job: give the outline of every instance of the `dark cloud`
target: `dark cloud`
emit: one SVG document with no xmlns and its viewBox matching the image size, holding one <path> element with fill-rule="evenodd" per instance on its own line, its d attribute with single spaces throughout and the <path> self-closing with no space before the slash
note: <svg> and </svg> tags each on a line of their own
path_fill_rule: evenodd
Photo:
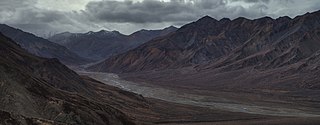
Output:
<svg viewBox="0 0 320 125">
<path fill-rule="evenodd" d="M 258 2 L 268 3 L 271 1 L 269 0 L 232 0 L 235 1 L 242 1 L 250 3 L 260 3 Z"/>
<path fill-rule="evenodd" d="M 90 23 L 84 16 L 81 12 L 72 11 L 70 12 L 49 9 L 36 7 L 37 0 L 0 0 L 0 23 L 4 23 L 14 27 L 19 28 L 32 33 L 36 34 L 40 36 L 46 36 L 46 35 L 65 31 L 80 32 L 90 29 L 90 30 L 94 30 L 96 27 Z"/>
<path fill-rule="evenodd" d="M 225 17 L 234 18 L 240 16 L 249 17 L 249 18 L 253 17 L 266 15 L 266 12 L 262 10 L 265 10 L 269 8 L 264 4 L 255 4 L 246 9 L 242 5 L 234 6 L 228 6 L 228 1 L 224 0 L 193 0 L 187 1 L 175 0 L 168 2 L 148 0 L 145 0 L 141 2 L 125 1 L 108 1 L 90 2 L 86 7 L 86 13 L 91 15 L 99 21 L 106 22 L 117 22 L 140 23 L 150 23 L 173 22 L 187 22 L 195 20 L 205 15 L 209 15 L 216 18 L 221 18 Z M 268 0 L 260 0 L 255 2 L 269 3 Z M 253 1 L 249 0 L 243 1 L 252 3 Z M 230 1 L 231 3 L 236 1 Z"/>
<path fill-rule="evenodd" d="M 122 2 L 118 1 L 107 1 L 95 2 L 91 2 L 87 5 L 86 12 L 92 15 L 98 19 L 102 21 L 115 22 L 131 22 L 135 23 L 162 22 L 168 21 L 172 22 L 177 21 L 189 21 L 195 19 L 194 11 L 191 7 L 190 3 L 180 2 L 176 1 L 168 2 L 164 2 L 148 0 L 149 1 L 138 2 L 126 1 Z"/>
</svg>

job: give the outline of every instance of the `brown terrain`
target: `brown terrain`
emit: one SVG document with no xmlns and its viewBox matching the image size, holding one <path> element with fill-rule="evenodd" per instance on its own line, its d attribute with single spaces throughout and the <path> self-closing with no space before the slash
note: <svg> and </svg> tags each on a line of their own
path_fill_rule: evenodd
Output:
<svg viewBox="0 0 320 125">
<path fill-rule="evenodd" d="M 297 119 L 294 117 L 277 117 L 261 115 L 255 115 L 238 112 L 232 112 L 215 109 L 210 109 L 206 108 L 167 102 L 155 99 L 148 98 L 107 85 L 85 76 L 80 76 L 76 73 L 60 63 L 57 59 L 50 59 L 38 57 L 28 53 L 17 44 L 7 37 L 0 34 L 0 87 L 0 124 L 16 125 L 17 124 L 80 124 L 87 125 L 96 124 L 119 125 L 148 124 L 196 124 L 226 123 L 239 121 L 244 122 L 253 120 L 258 123 L 269 121 L 290 121 L 287 119 Z M 306 120 L 317 123 L 318 120 L 314 118 L 301 118 L 300 122 Z"/>
<path fill-rule="evenodd" d="M 278 68 L 298 63 L 309 58 L 317 56 L 317 52 L 320 48 L 319 37 L 319 26 L 320 11 L 317 12 L 310 13 L 291 19 L 288 17 L 282 17 L 275 19 L 267 17 L 251 20 L 244 18 L 239 18 L 232 20 L 224 18 L 219 21 L 207 16 L 204 17 L 195 22 L 183 26 L 173 33 L 159 38 L 154 39 L 128 52 L 110 58 L 94 66 L 87 68 L 93 71 L 112 72 L 119 73 L 166 69 L 174 69 L 191 66 L 198 66 L 197 70 L 208 69 L 214 69 L 224 67 L 223 69 L 230 71 L 249 67 L 253 67 L 257 69 L 271 69 Z"/>
<path fill-rule="evenodd" d="M 280 117 L 282 107 L 301 111 L 305 113 L 299 115 L 295 115 L 295 119 L 269 120 L 225 122 L 224 124 L 319 124 L 319 121 L 307 120 L 305 119 L 319 119 L 320 105 L 320 86 L 319 71 L 320 60 L 319 56 L 320 50 L 320 11 L 300 15 L 292 19 L 288 17 L 282 17 L 275 19 L 267 17 L 252 20 L 241 17 L 233 20 L 225 18 L 218 21 L 208 16 L 203 17 L 197 21 L 183 26 L 176 31 L 168 35 L 154 39 L 134 49 L 127 52 L 110 58 L 96 65 L 86 68 L 91 71 L 118 73 L 122 79 L 128 80 L 137 83 L 160 87 L 180 93 L 186 93 L 195 95 L 209 97 L 201 100 L 203 108 L 203 102 L 208 102 L 208 108 L 212 102 L 229 102 L 257 106 L 272 107 L 279 110 L 271 111 L 271 114 L 266 112 L 261 114 Z M 244 109 L 244 113 L 255 114 L 259 111 L 248 111 L 251 109 Z M 189 123 L 187 124 L 211 124 L 213 123 Z"/>
<path fill-rule="evenodd" d="M 185 87 L 224 91 L 238 91 L 257 92 L 307 97 L 309 101 L 319 102 L 318 90 L 320 86 L 318 77 L 320 60 L 319 56 L 320 50 L 320 11 L 310 13 L 291 19 L 287 17 L 281 17 L 275 20 L 267 17 L 253 20 L 242 18 L 238 18 L 233 20 L 223 19 L 219 21 L 207 16 L 202 18 L 195 22 L 186 25 L 182 27 L 175 32 L 164 37 L 158 38 L 144 44 L 126 53 L 112 57 L 101 63 L 88 68 L 89 70 L 94 71 L 122 73 L 123 77 L 131 77 L 135 79 L 167 86 Z"/>
<path fill-rule="evenodd" d="M 109 31 L 103 30 L 96 32 L 91 31 L 86 33 L 74 33 L 66 32 L 55 35 L 47 39 L 53 42 L 61 45 L 66 47 L 70 50 L 81 56 L 94 60 L 102 60 L 114 55 L 118 54 L 123 53 L 140 45 L 152 39 L 157 37 L 166 35 L 176 30 L 176 27 L 171 26 L 163 29 L 155 30 L 140 30 L 129 35 L 124 35 L 117 31 Z"/>
<path fill-rule="evenodd" d="M 219 20 L 206 16 L 195 22 L 190 23 L 167 35 L 155 38 L 127 52 L 112 57 L 87 69 L 95 72 L 80 71 L 76 72 L 61 64 L 59 60 L 54 58 L 50 59 L 36 56 L 29 53 L 7 36 L 0 34 L 0 124 L 26 124 L 30 125 L 37 124 L 110 125 L 142 125 L 146 124 L 175 125 L 281 125 L 301 125 L 320 124 L 320 67 L 320 10 L 293 18 L 285 17 L 274 19 L 267 17 L 251 20 L 242 17 L 232 20 L 226 18 Z M 108 73 L 118 73 L 118 75 L 110 74 Z"/>
<path fill-rule="evenodd" d="M 41 57 L 50 58 L 56 58 L 58 59 L 65 64 L 70 65 L 81 65 L 92 62 L 93 61 L 82 57 L 71 51 L 65 47 L 55 43 L 49 41 L 49 40 L 39 37 L 35 35 L 9 26 L 5 24 L 0 24 L 0 32 L 6 36 L 10 38 L 20 45 L 20 46 L 28 51 L 28 52 Z"/>
</svg>

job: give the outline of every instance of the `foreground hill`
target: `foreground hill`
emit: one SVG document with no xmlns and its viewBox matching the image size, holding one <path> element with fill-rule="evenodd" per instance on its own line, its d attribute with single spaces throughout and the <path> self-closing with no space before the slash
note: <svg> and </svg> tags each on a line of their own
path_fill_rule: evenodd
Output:
<svg viewBox="0 0 320 125">
<path fill-rule="evenodd" d="M 11 40 L 1 34 L 0 37 L 0 75 L 0 81 L 1 85 L 0 89 L 1 109 L 1 124 L 84 124 L 134 124 L 127 116 L 119 110 L 108 104 L 98 102 L 93 98 L 88 98 L 91 96 L 96 95 L 92 88 L 90 81 L 86 81 L 62 64 L 56 59 L 48 59 L 37 57 L 27 53 Z"/>
<path fill-rule="evenodd" d="M 42 38 L 36 36 L 30 33 L 25 32 L 19 29 L 14 28 L 4 24 L 0 24 L 0 32 L 5 35 L 9 37 L 19 44 L 22 48 L 26 49 L 29 52 L 38 56 L 49 58 L 56 58 L 63 62 L 64 63 L 70 65 L 75 65 L 88 63 L 91 61 L 87 59 L 82 57 L 81 57 L 69 50 L 65 47 Z"/>
<path fill-rule="evenodd" d="M 111 56 L 119 54 L 125 52 L 138 46 L 156 37 L 165 35 L 172 32 L 178 29 L 172 26 L 167 28 L 159 30 L 141 30 L 134 33 L 130 35 L 126 35 L 122 34 L 117 31 L 108 31 L 102 30 L 98 32 L 93 32 L 91 31 L 87 33 L 71 33 L 67 32 L 55 35 L 49 38 L 50 41 L 57 43 L 66 47 L 81 56 L 95 60 L 100 60 L 105 59 Z"/>
</svg>

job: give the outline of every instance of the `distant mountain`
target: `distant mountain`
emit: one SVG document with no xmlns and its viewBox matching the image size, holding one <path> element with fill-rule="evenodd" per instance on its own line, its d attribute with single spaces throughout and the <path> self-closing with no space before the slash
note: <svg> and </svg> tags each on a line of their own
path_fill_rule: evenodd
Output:
<svg viewBox="0 0 320 125">
<path fill-rule="evenodd" d="M 274 68 L 296 63 L 311 56 L 320 49 L 319 31 L 320 27 L 319 21 L 320 17 L 320 11 L 316 12 L 310 13 L 292 19 L 288 17 L 282 17 L 275 19 L 267 17 L 251 20 L 242 17 L 232 20 L 225 18 L 218 21 L 208 16 L 202 18 L 195 22 L 183 26 L 174 33 L 155 39 L 125 53 L 110 58 L 101 63 L 91 67 L 90 69 L 95 71 L 114 72 L 125 72 L 142 71 L 184 67 L 196 65 L 209 64 L 213 64 L 217 67 L 226 66 L 231 69 L 235 69 L 244 68 L 250 66 L 255 66 L 261 68 Z"/>
<path fill-rule="evenodd" d="M 179 28 L 173 27 L 175 26 L 171 26 L 160 30 L 147 30 L 143 29 L 133 33 L 132 34 L 127 37 L 129 37 L 129 41 L 131 41 L 136 45 L 134 45 L 135 47 L 144 43 L 152 39 L 157 37 L 164 36 L 177 30 Z"/>
<path fill-rule="evenodd" d="M 81 56 L 95 60 L 100 60 L 108 58 L 108 57 L 122 53 L 130 49 L 132 49 L 156 37 L 165 35 L 178 29 L 172 26 L 161 30 L 141 30 L 134 33 L 130 35 L 126 35 L 122 34 L 117 31 L 107 31 L 103 30 L 96 32 L 91 31 L 86 33 L 71 33 L 67 32 L 55 35 L 49 38 L 50 41 L 57 43 L 66 47 Z"/>
<path fill-rule="evenodd" d="M 88 63 L 91 61 L 90 60 L 79 56 L 66 48 L 66 47 L 60 45 L 49 41 L 45 39 L 38 37 L 30 33 L 25 32 L 19 29 L 14 28 L 4 24 L 0 24 L 0 32 L 5 35 L 9 37 L 19 44 L 23 48 L 27 50 L 29 52 L 38 56 L 50 58 L 56 58 L 63 62 L 64 63 L 70 65 L 75 65 Z"/>
</svg>

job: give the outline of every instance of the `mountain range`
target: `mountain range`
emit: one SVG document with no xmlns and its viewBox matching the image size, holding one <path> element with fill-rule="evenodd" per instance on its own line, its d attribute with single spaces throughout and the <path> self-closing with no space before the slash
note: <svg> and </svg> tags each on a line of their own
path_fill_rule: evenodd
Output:
<svg viewBox="0 0 320 125">
<path fill-rule="evenodd" d="M 320 74 L 320 60 L 319 56 L 320 50 L 320 10 L 312 13 L 307 13 L 292 19 L 288 17 L 281 17 L 274 19 L 267 17 L 252 20 L 240 17 L 233 20 L 225 18 L 219 20 L 206 16 L 194 22 L 184 25 L 176 31 L 168 35 L 154 39 L 138 47 L 127 52 L 110 58 L 98 64 L 89 67 L 88 70 L 102 72 L 106 72 L 121 73 L 123 78 L 137 82 L 144 82 L 169 87 L 193 89 L 208 91 L 219 91 L 256 93 L 263 94 L 278 95 L 289 100 L 297 101 L 296 98 L 300 97 L 309 100 L 303 102 L 304 104 L 318 102 L 320 98 L 317 93 L 320 87 L 319 72 Z"/>
<path fill-rule="evenodd" d="M 37 124 L 86 125 L 141 125 L 158 124 L 162 125 L 175 124 L 260 124 L 294 124 L 298 125 L 319 124 L 320 100 L 320 10 L 291 18 L 286 16 L 277 18 L 264 17 L 256 19 L 249 19 L 242 17 L 233 19 L 223 18 L 219 20 L 206 16 L 178 28 L 172 26 L 159 30 L 141 30 L 129 35 L 124 35 L 117 31 L 110 31 L 102 30 L 97 32 L 77 33 L 64 32 L 45 39 L 4 24 L 0 24 L 0 124 L 14 124 L 31 125 Z M 69 69 L 66 65 L 72 66 L 76 71 Z"/>
<path fill-rule="evenodd" d="M 218 21 L 208 16 L 202 18 L 195 22 L 183 26 L 175 32 L 165 36 L 154 39 L 134 49 L 122 54 L 110 58 L 90 68 L 96 71 L 115 72 L 128 72 L 152 70 L 166 69 L 200 65 L 213 65 L 210 67 L 220 67 L 224 66 L 231 70 L 252 66 L 256 68 L 275 68 L 290 65 L 312 56 L 320 49 L 319 36 L 319 24 L 320 12 L 309 13 L 292 19 L 288 17 L 282 17 L 275 19 L 267 17 L 251 20 L 242 17 L 232 20 L 225 18 Z"/>
<path fill-rule="evenodd" d="M 75 53 L 83 57 L 98 61 L 108 58 L 108 57 L 122 53 L 134 48 L 154 38 L 168 34 L 176 30 L 176 27 L 171 26 L 160 30 L 141 30 L 133 33 L 129 35 L 124 35 L 117 31 L 109 31 L 103 30 L 96 32 L 91 31 L 86 33 L 74 33 L 66 32 L 55 35 L 47 39 L 51 41 L 59 44 L 66 47 Z"/>
<path fill-rule="evenodd" d="M 130 125 L 155 124 L 185 121 L 189 122 L 191 117 L 194 121 L 200 121 L 214 120 L 221 121 L 239 119 L 255 119 L 264 120 L 271 117 L 259 115 L 253 115 L 242 113 L 237 113 L 198 107 L 187 105 L 177 104 L 144 97 L 115 87 L 109 86 L 86 76 L 80 76 L 75 72 L 69 69 L 57 59 L 49 59 L 36 56 L 29 53 L 19 45 L 9 38 L 0 33 L 0 124 L 9 125 L 17 124 L 26 125 L 42 124 L 53 125 L 90 125 L 95 124 L 100 125 Z"/>
<path fill-rule="evenodd" d="M 55 43 L 51 42 L 46 39 L 39 37 L 36 36 L 30 33 L 22 31 L 22 30 L 14 28 L 4 24 L 0 24 L 0 31 L 1 33 L 17 42 L 21 47 L 25 49 L 29 52 L 38 56 L 43 57 L 52 58 L 56 58 L 60 60 L 62 62 L 69 65 L 79 65 L 88 63 L 93 61 L 86 58 L 84 58 L 71 51 L 65 47 Z"/>
</svg>

